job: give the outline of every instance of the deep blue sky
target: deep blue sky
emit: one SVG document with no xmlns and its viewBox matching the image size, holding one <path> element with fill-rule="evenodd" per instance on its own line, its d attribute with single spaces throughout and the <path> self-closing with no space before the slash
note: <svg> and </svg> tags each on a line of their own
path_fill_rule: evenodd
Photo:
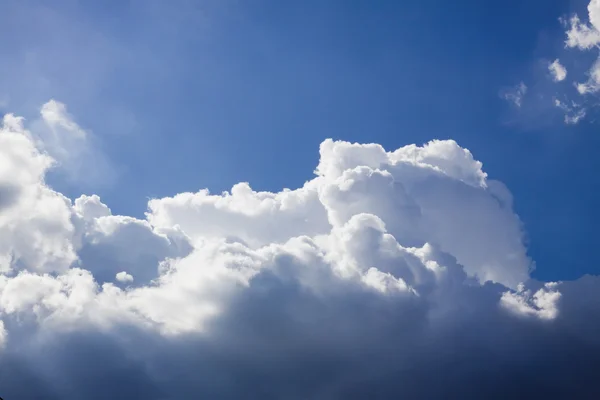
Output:
<svg viewBox="0 0 600 400">
<path fill-rule="evenodd" d="M 52 97 L 65 103 L 80 125 L 93 131 L 121 175 L 113 185 L 71 184 L 51 179 L 52 186 L 74 198 L 82 192 L 98 193 L 115 213 L 142 216 L 148 198 L 205 188 L 217 193 L 240 181 L 249 181 L 256 190 L 275 190 L 302 185 L 318 162 L 318 144 L 327 137 L 352 141 L 380 143 L 390 150 L 411 143 L 420 144 L 434 138 L 451 138 L 474 153 L 490 177 L 507 183 L 515 198 L 515 207 L 527 231 L 531 255 L 539 267 L 534 276 L 543 280 L 572 279 L 587 273 L 600 273 L 600 263 L 595 249 L 600 198 L 596 174 L 600 169 L 598 124 L 591 118 L 575 126 L 564 126 L 561 114 L 535 107 L 519 112 L 499 98 L 498 91 L 521 81 L 541 85 L 540 60 L 569 56 L 563 47 L 564 31 L 557 17 L 577 12 L 584 17 L 587 1 L 550 0 L 489 2 L 485 1 L 228 1 L 60 1 L 52 2 L 7 0 L 0 3 L 0 15 L 4 15 L 0 33 L 0 112 L 12 112 L 34 118 L 39 106 Z"/>
</svg>

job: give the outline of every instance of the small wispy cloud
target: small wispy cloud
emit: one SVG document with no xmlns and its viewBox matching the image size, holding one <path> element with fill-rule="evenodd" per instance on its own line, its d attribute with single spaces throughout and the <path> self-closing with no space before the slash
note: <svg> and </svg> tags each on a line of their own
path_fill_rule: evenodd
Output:
<svg viewBox="0 0 600 400">
<path fill-rule="evenodd" d="M 57 162 L 58 170 L 62 176 L 70 181 L 79 183 L 90 182 L 98 183 L 113 179 L 114 171 L 108 160 L 101 149 L 96 136 L 91 132 L 81 127 L 69 112 L 66 105 L 59 101 L 51 99 L 40 108 L 40 117 L 32 122 L 29 128 L 38 141 L 40 146 Z"/>
<path fill-rule="evenodd" d="M 548 65 L 548 69 L 551 74 L 552 78 L 555 82 L 559 82 L 564 81 L 567 75 L 567 70 L 560 62 L 558 58 Z"/>
<path fill-rule="evenodd" d="M 564 118 L 564 122 L 569 125 L 574 125 L 580 122 L 586 115 L 587 110 L 581 105 L 577 103 L 573 102 L 569 105 L 555 98 L 554 101 L 556 107 L 560 109 L 565 112 Z"/>
<path fill-rule="evenodd" d="M 1 93 L 0 94 L 0 108 L 4 108 L 8 106 L 10 101 L 9 101 L 10 99 L 8 95 L 9 94 Z"/>
<path fill-rule="evenodd" d="M 544 76 L 555 82 L 564 82 L 568 76 L 572 77 L 571 84 L 558 87 L 537 82 L 533 82 L 530 97 L 538 100 L 537 108 L 546 110 L 553 107 L 563 111 L 565 124 L 574 125 L 586 118 L 590 118 L 592 111 L 600 105 L 597 97 L 591 95 L 600 93 L 600 53 L 589 68 L 584 72 L 577 67 L 569 73 L 564 62 L 565 58 L 575 66 L 581 64 L 581 51 L 600 51 L 600 0 L 590 0 L 587 9 L 588 16 L 587 21 L 581 18 L 576 14 L 568 18 L 564 17 L 558 18 L 565 30 L 566 38 L 564 42 L 566 50 L 561 58 L 547 58 L 542 61 L 545 69 Z M 523 82 L 509 90 L 501 91 L 501 97 L 521 108 L 527 86 Z M 549 97 L 554 100 L 553 104 L 548 102 Z M 590 57 L 584 55 L 584 60 Z"/>
<path fill-rule="evenodd" d="M 565 115 L 564 120 L 566 124 L 576 124 L 582 119 L 586 116 L 586 109 L 582 109 L 578 111 L 573 115 Z"/>
<path fill-rule="evenodd" d="M 500 92 L 500 97 L 513 104 L 518 107 L 521 107 L 523 100 L 523 98 L 527 92 L 528 89 L 524 82 L 520 82 L 520 83 L 513 87 L 505 89 Z"/>
</svg>

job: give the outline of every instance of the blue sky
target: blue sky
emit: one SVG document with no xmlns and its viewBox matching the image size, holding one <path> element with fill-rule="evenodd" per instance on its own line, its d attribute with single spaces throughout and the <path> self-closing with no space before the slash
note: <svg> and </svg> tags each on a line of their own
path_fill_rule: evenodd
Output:
<svg viewBox="0 0 600 400">
<path fill-rule="evenodd" d="M 516 199 L 515 209 L 523 221 L 529 238 L 530 253 L 539 266 L 534 276 L 544 280 L 569 279 L 600 271 L 593 247 L 600 195 L 593 185 L 600 162 L 595 156 L 600 142 L 595 121 L 565 127 L 557 110 L 517 112 L 500 99 L 497 92 L 522 80 L 540 80 L 539 60 L 572 54 L 564 49 L 564 30 L 557 17 L 585 11 L 585 1 L 512 1 L 492 4 L 478 1 L 382 2 L 311 1 L 299 2 L 178 1 L 172 4 L 158 1 L 111 1 L 100 4 L 64 0 L 52 3 L 29 1 L 6 1 L 0 6 L 5 22 L 0 29 L 4 42 L 0 53 L 0 87 L 4 101 L 0 110 L 30 117 L 51 97 L 65 103 L 80 125 L 96 133 L 103 150 L 118 170 L 118 178 L 110 183 L 86 182 L 75 184 L 50 179 L 53 186 L 74 198 L 82 192 L 96 192 L 119 214 L 142 216 L 148 198 L 207 188 L 218 193 L 241 181 L 249 181 L 256 190 L 276 190 L 297 187 L 310 178 L 319 158 L 315 150 L 324 138 L 380 143 L 390 150 L 411 143 L 420 144 L 434 138 L 452 138 L 475 154 L 491 177 L 507 184 Z M 565 254 L 578 253 L 575 259 Z"/>
<path fill-rule="evenodd" d="M 600 299 L 600 265 L 595 247 L 600 214 L 598 113 L 600 86 L 600 0 L 412 1 L 79 0 L 7 0 L 0 3 L 0 395 L 8 400 L 64 400 L 118 398 L 163 400 L 197 398 L 323 399 L 382 398 L 521 398 L 600 398 L 592 366 L 600 363 Z"/>
</svg>

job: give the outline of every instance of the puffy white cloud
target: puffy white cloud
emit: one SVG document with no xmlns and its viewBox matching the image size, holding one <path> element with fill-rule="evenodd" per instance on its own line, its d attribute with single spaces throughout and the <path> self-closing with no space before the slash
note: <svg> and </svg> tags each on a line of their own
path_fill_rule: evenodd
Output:
<svg viewBox="0 0 600 400">
<path fill-rule="evenodd" d="M 73 204 L 69 199 L 48 187 L 45 182 L 45 174 L 54 164 L 54 160 L 46 153 L 38 148 L 34 135 L 24 128 L 22 119 L 9 114 L 4 119 L 0 134 L 0 271 L 6 272 L 24 270 L 32 270 L 45 272 L 62 271 L 78 263 L 83 263 L 101 281 L 112 281 L 116 273 L 125 268 L 134 273 L 139 273 L 140 283 L 147 282 L 158 275 L 158 263 L 168 257 L 178 257 L 190 253 L 191 247 L 185 234 L 176 228 L 157 231 L 148 222 L 128 217 L 112 216 L 109 208 L 101 202 L 98 196 L 82 196 Z"/>
<path fill-rule="evenodd" d="M 520 285 L 517 292 L 506 292 L 502 295 L 501 302 L 503 306 L 517 314 L 526 315 L 534 315 L 544 319 L 552 319 L 556 318 L 558 311 L 557 303 L 561 296 L 561 293 L 554 289 L 557 287 L 557 283 L 547 283 L 544 288 L 538 290 L 532 295 L 530 290 L 526 290 L 524 286 Z"/>
<path fill-rule="evenodd" d="M 87 222 L 91 222 L 99 218 L 112 215 L 112 213 L 109 207 L 102 203 L 100 197 L 96 195 L 89 196 L 83 195 L 76 199 L 74 203 L 74 210 L 83 220 Z"/>
<path fill-rule="evenodd" d="M 575 14 L 569 21 L 570 27 L 567 33 L 567 39 L 565 43 L 569 47 L 576 47 L 580 49 L 585 50 L 598 46 L 600 42 L 600 0 L 590 0 L 588 7 L 589 24 L 581 22 L 580 18 Z"/>
<path fill-rule="evenodd" d="M 587 75 L 589 75 L 587 81 L 583 83 L 576 83 L 575 85 L 577 90 L 579 94 L 583 95 L 596 92 L 600 90 L 600 59 L 593 64 Z"/>
<path fill-rule="evenodd" d="M 567 71 L 565 67 L 560 63 L 559 59 L 557 59 L 548 65 L 548 69 L 554 81 L 557 82 L 563 81 L 566 77 L 567 75 Z"/>
<path fill-rule="evenodd" d="M 116 280 L 122 283 L 128 283 L 133 282 L 134 279 L 133 276 L 124 271 L 120 271 L 122 272 L 117 273 L 115 277 Z"/>
<path fill-rule="evenodd" d="M 517 107 L 521 107 L 523 99 L 526 94 L 528 89 L 524 82 L 520 82 L 519 84 L 513 87 L 502 90 L 500 94 L 500 97 L 509 102 L 513 104 Z"/>
<path fill-rule="evenodd" d="M 154 226 L 168 228 L 178 225 L 194 239 L 209 237 L 234 237 L 253 247 L 275 242 L 281 243 L 295 236 L 326 234 L 331 228 L 343 225 L 355 214 L 371 213 L 381 218 L 391 232 L 405 244 L 419 246 L 429 243 L 434 243 L 457 258 L 470 274 L 479 276 L 483 280 L 494 280 L 514 287 L 527 278 L 530 264 L 521 241 L 521 231 L 519 219 L 498 200 L 493 191 L 488 189 L 481 163 L 473 159 L 472 154 L 452 141 L 434 141 L 423 147 L 408 146 L 389 153 L 377 145 L 363 145 L 329 141 L 321 144 L 321 160 L 316 170 L 318 177 L 304 185 L 301 189 L 274 194 L 253 192 L 246 184 L 234 186 L 231 194 L 226 193 L 221 196 L 211 196 L 203 192 L 150 201 L 148 219 Z M 495 240 L 479 241 L 482 233 L 497 235 Z M 458 238 L 454 231 L 456 226 L 462 226 L 462 237 Z"/>
<path fill-rule="evenodd" d="M 3 124 L 0 130 L 0 271 L 8 272 L 13 269 L 26 268 L 45 271 L 54 270 L 65 270 L 77 259 L 73 243 L 75 230 L 71 220 L 71 205 L 69 199 L 50 189 L 44 182 L 44 176 L 53 163 L 51 158 L 37 149 L 31 135 L 23 126 L 23 120 L 10 114 L 4 116 Z"/>
<path fill-rule="evenodd" d="M 310 235 L 327 232 L 329 228 L 324 207 L 319 200 L 315 182 L 309 182 L 302 188 L 295 190 L 285 190 L 278 193 L 254 192 L 247 183 L 236 184 L 228 194 L 212 195 L 206 189 L 195 193 L 182 193 L 170 198 L 154 199 L 149 202 L 148 222 L 157 227 L 171 227 L 178 226 L 188 235 L 193 238 L 210 237 L 227 237 L 232 240 L 241 241 L 255 247 L 274 242 L 284 241 L 292 237 L 305 234 Z"/>
<path fill-rule="evenodd" d="M 50 317 L 64 318 L 68 320 L 74 319 L 82 313 L 84 307 L 93 300 L 94 290 L 96 285 L 91 274 L 87 271 L 78 269 L 71 269 L 56 277 L 46 274 L 42 275 L 26 272 L 22 272 L 12 278 L 2 277 L 0 284 L 2 290 L 0 300 L 0 307 L 7 315 L 30 312 L 41 318 Z"/>
<path fill-rule="evenodd" d="M 433 141 L 421 146 L 411 145 L 389 152 L 376 144 L 357 144 L 328 140 L 322 142 L 316 176 L 300 188 L 273 193 L 253 191 L 248 184 L 238 184 L 228 193 L 213 195 L 203 191 L 150 201 L 146 220 L 113 214 L 98 196 L 82 196 L 72 202 L 46 186 L 43 178 L 53 160 L 40 150 L 17 118 L 8 117 L 0 137 L 0 178 L 19 189 L 0 206 L 0 248 L 11 270 L 0 274 L 0 369 L 2 396 L 13 399 L 178 398 L 333 398 L 397 397 L 438 398 L 450 392 L 461 398 L 563 395 L 585 399 L 599 390 L 586 383 L 596 373 L 582 367 L 600 360 L 599 322 L 593 317 L 600 312 L 599 279 L 590 276 L 574 282 L 542 283 L 529 279 L 531 264 L 523 244 L 521 223 L 512 210 L 512 196 L 504 184 L 488 179 L 481 163 L 454 141 Z M 60 210 L 42 214 L 48 221 L 41 227 L 24 217 L 45 209 L 47 199 L 60 199 Z M 39 234 L 42 227 L 50 225 L 54 228 Z M 27 241 L 13 234 L 16 228 Z"/>
<path fill-rule="evenodd" d="M 515 287 L 520 282 L 526 279 L 531 265 L 521 241 L 521 229 L 519 220 L 487 183 L 486 175 L 482 170 L 482 164 L 474 159 L 469 151 L 461 148 L 454 141 L 433 141 L 422 147 L 406 146 L 388 154 L 379 146 L 381 158 L 369 160 L 353 158 L 353 153 L 359 153 L 362 148 L 373 151 L 373 145 L 363 145 L 326 141 L 321 148 L 321 159 L 317 172 L 321 174 L 320 197 L 328 212 L 329 220 L 333 226 L 339 226 L 358 213 L 370 213 L 380 217 L 388 229 L 401 243 L 411 246 L 422 246 L 427 243 L 433 244 L 454 257 L 462 264 L 468 274 L 479 277 L 483 281 L 491 280 Z M 484 244 L 480 239 L 483 231 L 488 239 Z M 456 226 L 461 226 L 461 236 L 456 235 Z"/>
<path fill-rule="evenodd" d="M 569 28 L 566 33 L 567 35 L 566 46 L 572 48 L 576 48 L 580 50 L 588 50 L 593 48 L 597 48 L 600 43 L 600 0 L 591 0 L 587 7 L 589 23 L 583 23 L 576 14 L 569 21 Z M 587 73 L 587 80 L 578 79 L 574 84 L 575 88 L 580 95 L 585 95 L 595 93 L 600 90 L 600 61 L 596 60 Z M 592 104 L 587 108 L 572 107 L 567 107 L 564 120 L 566 124 L 576 124 L 581 120 L 586 117 L 588 110 L 592 110 L 596 104 Z M 561 75 L 560 68 L 554 68 L 551 63 L 550 69 L 556 79 Z M 592 100 L 588 99 L 586 100 L 589 104 Z M 566 70 L 564 76 L 566 78 Z"/>
</svg>

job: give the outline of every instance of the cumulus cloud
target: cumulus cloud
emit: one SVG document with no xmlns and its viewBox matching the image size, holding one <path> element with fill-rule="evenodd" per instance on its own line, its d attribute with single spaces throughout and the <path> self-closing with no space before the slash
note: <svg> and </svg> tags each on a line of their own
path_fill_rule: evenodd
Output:
<svg viewBox="0 0 600 400">
<path fill-rule="evenodd" d="M 500 97 L 509 102 L 513 104 L 517 107 L 521 107 L 524 97 L 527 92 L 527 87 L 524 82 L 520 82 L 519 84 L 513 87 L 502 90 L 500 94 Z"/>
<path fill-rule="evenodd" d="M 600 44 L 600 0 L 591 0 L 587 7 L 589 19 L 589 23 L 585 23 L 581 21 L 578 15 L 574 15 L 568 22 L 569 26 L 567 33 L 566 45 L 569 47 L 575 47 L 583 50 L 587 50 L 596 47 Z"/>
<path fill-rule="evenodd" d="M 564 113 L 564 122 L 568 125 L 574 125 L 593 114 L 597 106 L 597 98 L 589 95 L 600 92 L 600 58 L 597 58 L 586 72 L 575 71 L 568 76 L 574 76 L 572 85 L 551 88 L 552 93 L 550 93 L 547 85 L 534 85 L 530 94 L 532 98 L 537 98 L 539 102 L 537 109 L 545 109 L 551 106 L 547 102 L 547 98 L 552 98 L 556 107 Z M 565 49 L 562 58 L 575 61 L 575 66 L 583 63 L 576 58 L 581 56 L 579 51 L 597 51 L 600 44 L 600 0 L 590 0 L 587 9 L 587 21 L 585 21 L 576 14 L 568 18 L 562 17 L 558 19 L 566 29 Z M 551 78 L 554 82 L 561 82 L 567 79 L 567 70 L 559 58 L 555 58 L 552 62 L 546 64 Z M 522 84 L 513 88 L 504 90 L 500 95 L 520 108 L 523 96 L 526 92 L 526 86 Z M 577 95 L 577 99 L 572 98 Z"/>
<path fill-rule="evenodd" d="M 579 94 L 583 95 L 596 92 L 600 90 L 600 58 L 592 66 L 588 72 L 588 78 L 586 82 L 580 83 L 575 84 L 577 90 Z"/>
<path fill-rule="evenodd" d="M 570 21 L 562 20 L 568 27 L 566 34 L 566 47 L 581 50 L 585 50 L 596 49 L 600 43 L 600 32 L 598 29 L 600 26 L 600 1 L 596 0 L 591 0 L 588 5 L 587 9 L 589 22 L 582 22 L 578 15 L 571 16 Z M 595 93 L 600 90 L 600 63 L 597 59 L 587 73 L 587 77 L 582 77 L 575 80 L 574 85 L 578 93 L 583 96 Z M 581 100 L 588 105 L 585 107 L 576 106 L 574 101 L 569 101 L 574 105 L 571 107 L 564 104 L 557 106 L 565 111 L 565 115 L 564 120 L 566 124 L 576 124 L 586 117 L 589 111 L 595 107 L 594 100 L 589 98 Z M 550 68 L 557 72 L 552 72 L 555 79 L 559 77 L 560 71 L 551 65 Z M 566 70 L 564 76 L 566 78 Z"/>
<path fill-rule="evenodd" d="M 116 280 L 122 283 L 128 283 L 133 282 L 134 279 L 133 276 L 124 271 L 120 271 L 122 272 L 117 273 L 115 277 Z"/>
<path fill-rule="evenodd" d="M 569 21 L 569 28 L 566 33 L 567 37 L 566 46 L 570 48 L 575 48 L 582 50 L 596 49 L 600 43 L 600 32 L 598 28 L 600 27 L 600 0 L 591 0 L 587 7 L 589 23 L 581 22 L 580 18 L 575 14 Z M 596 93 L 600 90 L 600 59 L 595 61 L 587 73 L 587 78 L 576 80 L 574 85 L 578 93 L 583 96 Z M 580 108 L 575 110 L 569 109 L 565 109 L 565 123 L 570 124 L 576 124 L 586 116 L 586 109 Z M 586 108 L 591 109 L 596 106 L 595 101 L 588 99 L 584 100 L 592 105 Z"/>
<path fill-rule="evenodd" d="M 23 126 L 23 119 L 7 113 L 0 128 L 0 271 L 8 272 L 15 268 L 27 268 L 33 270 L 64 270 L 77 259 L 74 243 L 75 230 L 71 218 L 70 200 L 49 188 L 44 181 L 45 174 L 53 164 L 54 160 L 37 149 L 31 135 Z"/>
<path fill-rule="evenodd" d="M 555 289 L 558 285 L 555 283 L 547 283 L 544 288 L 538 290 L 532 295 L 531 290 L 526 290 L 523 284 L 520 284 L 516 292 L 504 292 L 501 298 L 501 304 L 508 309 L 513 311 L 518 315 L 533 315 L 543 319 L 552 319 L 556 318 L 558 311 L 557 303 L 561 296 L 561 293 Z"/>
<path fill-rule="evenodd" d="M 566 77 L 567 75 L 567 71 L 565 67 L 560 63 L 559 59 L 557 59 L 548 65 L 548 69 L 554 81 L 557 82 L 563 81 Z"/>
<path fill-rule="evenodd" d="M 275 193 L 254 191 L 248 183 L 235 184 L 231 191 L 216 195 L 204 190 L 149 201 L 146 220 L 116 215 L 95 194 L 70 200 L 45 185 L 44 177 L 53 162 L 17 118 L 9 115 L 0 134 L 0 179 L 3 196 L 0 205 L 0 245 L 3 267 L 0 279 L 0 395 L 12 399 L 148 398 L 153 399 L 217 398 L 316 399 L 379 397 L 438 398 L 450 394 L 458 398 L 510 398 L 526 395 L 583 398 L 599 394 L 590 381 L 596 371 L 587 367 L 600 361 L 599 321 L 593 317 L 600 311 L 599 278 L 589 276 L 573 282 L 542 283 L 529 279 L 532 263 L 523 244 L 522 224 L 512 209 L 512 195 L 502 183 L 490 179 L 470 152 L 449 139 L 387 151 L 381 145 L 323 141 L 314 177 L 301 187 Z"/>
</svg>

